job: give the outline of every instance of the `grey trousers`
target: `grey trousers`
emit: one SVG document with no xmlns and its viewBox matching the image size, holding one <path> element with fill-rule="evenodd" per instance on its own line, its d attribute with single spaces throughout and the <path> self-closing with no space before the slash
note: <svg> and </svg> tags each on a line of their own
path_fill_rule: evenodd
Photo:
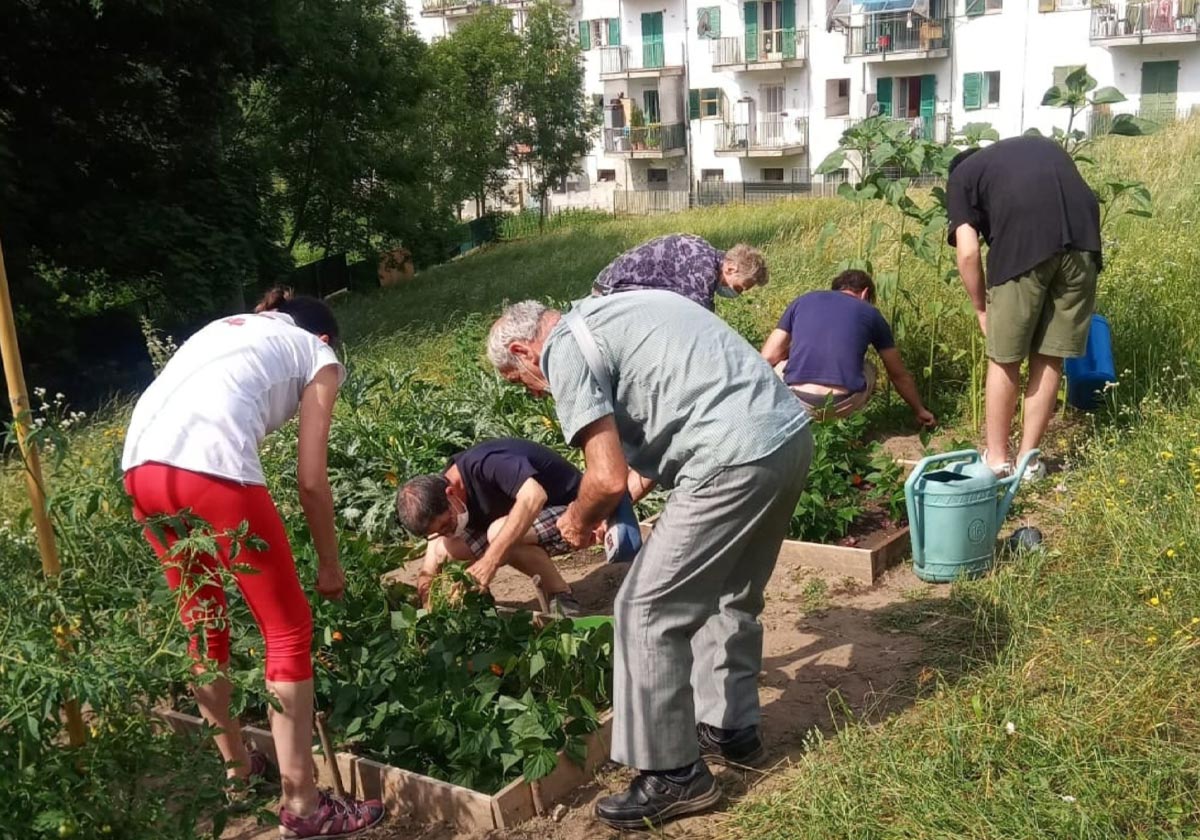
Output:
<svg viewBox="0 0 1200 840">
<path fill-rule="evenodd" d="M 615 605 L 614 729 L 611 758 L 641 770 L 666 770 L 690 765 L 699 757 L 696 721 L 732 730 L 760 722 L 757 677 L 761 668 L 763 631 L 758 619 L 764 605 L 763 594 L 806 478 L 813 447 L 811 431 L 807 428 L 767 457 L 748 464 L 726 468 L 697 488 L 674 490 L 617 595 Z"/>
</svg>

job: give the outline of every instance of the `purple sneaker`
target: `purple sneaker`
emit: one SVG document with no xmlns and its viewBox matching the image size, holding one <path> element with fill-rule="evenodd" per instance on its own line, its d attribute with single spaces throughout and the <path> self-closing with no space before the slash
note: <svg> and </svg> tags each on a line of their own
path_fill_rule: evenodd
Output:
<svg viewBox="0 0 1200 840">
<path fill-rule="evenodd" d="M 284 808 L 280 812 L 280 836 L 286 840 L 305 838 L 341 838 L 361 833 L 378 824 L 383 818 L 385 813 L 383 804 L 377 800 L 360 801 L 348 798 L 342 799 L 322 791 L 317 808 L 307 817 L 296 816 Z"/>
</svg>

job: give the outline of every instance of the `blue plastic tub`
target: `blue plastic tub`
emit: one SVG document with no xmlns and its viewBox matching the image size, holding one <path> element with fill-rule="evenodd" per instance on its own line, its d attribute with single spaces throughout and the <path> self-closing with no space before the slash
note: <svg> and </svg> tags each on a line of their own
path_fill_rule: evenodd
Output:
<svg viewBox="0 0 1200 840">
<path fill-rule="evenodd" d="M 1085 356 L 1066 359 L 1065 372 L 1067 380 L 1067 402 L 1078 409 L 1091 411 L 1103 404 L 1103 392 L 1107 384 L 1117 382 L 1110 326 L 1104 316 L 1095 313 L 1091 321 Z"/>
</svg>

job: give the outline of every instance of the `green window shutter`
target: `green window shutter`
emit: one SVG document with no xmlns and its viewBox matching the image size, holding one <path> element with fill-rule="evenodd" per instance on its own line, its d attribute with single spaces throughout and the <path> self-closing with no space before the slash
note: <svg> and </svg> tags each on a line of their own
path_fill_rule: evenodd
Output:
<svg viewBox="0 0 1200 840">
<path fill-rule="evenodd" d="M 641 14 L 642 29 L 643 63 L 643 68 L 662 68 L 665 64 L 663 37 L 663 12 L 654 12 Z"/>
<path fill-rule="evenodd" d="M 697 89 L 691 89 L 689 92 L 689 120 L 697 120 L 701 118 L 700 109 L 700 91 Z"/>
<path fill-rule="evenodd" d="M 983 74 L 979 73 L 968 73 L 963 75 L 963 106 L 965 110 L 979 110 L 982 106 L 982 96 Z"/>
<path fill-rule="evenodd" d="M 589 21 L 585 20 L 578 21 L 579 41 L 581 49 L 585 51 L 590 50 L 591 46 L 590 35 L 590 28 Z"/>
<path fill-rule="evenodd" d="M 876 94 L 880 115 L 887 116 L 892 116 L 893 112 L 892 105 L 893 81 L 892 77 L 886 77 L 877 79 L 877 89 Z"/>
<path fill-rule="evenodd" d="M 745 61 L 756 61 L 758 56 L 758 3 L 754 0 L 748 0 L 744 4 L 745 26 Z"/>
<path fill-rule="evenodd" d="M 925 139 L 934 140 L 934 122 L 936 110 L 936 75 L 929 74 L 921 76 L 920 91 L 920 115 L 924 124 Z"/>
<path fill-rule="evenodd" d="M 710 34 L 710 38 L 715 39 L 719 38 L 721 32 L 720 19 L 721 10 L 719 6 L 709 7 L 709 18 L 711 27 Z"/>
<path fill-rule="evenodd" d="M 795 59 L 796 55 L 795 10 L 795 0 L 782 0 L 781 6 L 782 46 L 782 53 L 785 60 Z"/>
<path fill-rule="evenodd" d="M 986 5 L 985 0 L 966 0 L 966 7 L 965 11 L 967 17 L 975 17 L 982 16 L 986 10 Z"/>
<path fill-rule="evenodd" d="M 620 20 L 616 18 L 608 19 L 608 37 L 609 45 L 614 46 L 620 45 Z"/>
</svg>

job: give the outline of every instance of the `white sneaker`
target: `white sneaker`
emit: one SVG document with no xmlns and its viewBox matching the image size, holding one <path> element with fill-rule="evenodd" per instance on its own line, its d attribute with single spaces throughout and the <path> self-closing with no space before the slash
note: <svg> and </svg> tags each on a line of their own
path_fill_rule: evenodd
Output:
<svg viewBox="0 0 1200 840">
<path fill-rule="evenodd" d="M 988 457 L 988 450 L 984 449 L 982 453 L 982 460 L 995 474 L 999 478 L 1004 478 L 1013 474 L 1014 469 L 1012 463 L 1006 461 L 996 465 L 990 463 Z"/>
<path fill-rule="evenodd" d="M 1047 469 L 1044 463 L 1039 458 L 1026 466 L 1022 478 L 1022 482 L 1029 483 L 1034 483 L 1044 478 L 1047 473 Z"/>
</svg>

